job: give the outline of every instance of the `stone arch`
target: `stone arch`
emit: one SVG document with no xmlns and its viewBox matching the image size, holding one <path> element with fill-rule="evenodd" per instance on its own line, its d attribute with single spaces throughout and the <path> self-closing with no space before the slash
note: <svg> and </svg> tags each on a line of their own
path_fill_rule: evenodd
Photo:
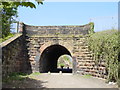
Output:
<svg viewBox="0 0 120 90">
<path fill-rule="evenodd" d="M 55 45 L 49 45 L 51 46 L 47 45 L 49 47 L 43 46 L 41 50 L 42 50 L 41 53 L 40 59 L 39 62 L 40 67 L 39 70 L 41 72 L 49 72 L 47 71 L 56 72 L 57 70 L 57 61 L 60 56 L 66 54 L 71 56 L 72 57 L 71 53 L 69 51 L 66 47 L 63 46 L 58 44 L 53 44 Z"/>
<path fill-rule="evenodd" d="M 44 50 L 48 47 L 52 46 L 53 45 L 60 45 L 66 48 L 71 54 L 72 57 L 73 55 L 72 48 L 73 50 L 72 46 L 72 44 L 70 48 L 68 48 L 68 46 L 64 44 L 65 45 L 58 43 L 60 44 L 58 44 L 51 42 L 47 42 L 43 44 L 40 48 L 40 56 Z"/>
</svg>

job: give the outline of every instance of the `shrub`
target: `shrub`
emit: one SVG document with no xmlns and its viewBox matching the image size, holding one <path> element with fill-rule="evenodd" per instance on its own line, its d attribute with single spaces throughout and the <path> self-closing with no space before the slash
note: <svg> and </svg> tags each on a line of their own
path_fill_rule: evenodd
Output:
<svg viewBox="0 0 120 90">
<path fill-rule="evenodd" d="M 118 53 L 120 52 L 119 50 L 120 46 L 119 48 L 120 45 L 118 41 L 118 36 L 120 33 L 119 34 L 117 30 L 107 30 L 105 31 L 97 32 L 90 35 L 88 39 L 88 42 L 89 48 L 93 53 L 93 57 L 96 62 L 96 65 L 99 61 L 104 60 L 105 60 L 106 67 L 108 74 L 107 72 L 108 76 L 108 81 L 117 81 L 118 79 Z"/>
</svg>

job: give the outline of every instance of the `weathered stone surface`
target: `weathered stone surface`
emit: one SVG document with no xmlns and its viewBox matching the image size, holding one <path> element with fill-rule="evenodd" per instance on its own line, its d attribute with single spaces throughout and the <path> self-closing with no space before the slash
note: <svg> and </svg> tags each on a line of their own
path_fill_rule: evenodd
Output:
<svg viewBox="0 0 120 90">
<path fill-rule="evenodd" d="M 15 39 L 14 37 L 8 40 L 7 41 L 0 44 L 2 48 L 2 75 L 3 77 L 9 74 L 9 73 L 16 72 L 31 72 L 30 65 L 30 61 L 29 63 L 27 51 L 26 49 L 27 49 L 25 45 L 25 39 L 23 35 L 18 36 L 20 35 L 16 36 L 15 35 Z"/>
<path fill-rule="evenodd" d="M 64 34 L 62 35 L 71 34 L 88 34 L 88 30 L 90 29 L 90 25 L 88 24 L 89 25 L 77 26 L 32 26 L 26 25 L 26 30 L 28 35 L 42 35 L 40 34 L 46 35 L 50 35 L 51 34 L 55 35 Z"/>
</svg>

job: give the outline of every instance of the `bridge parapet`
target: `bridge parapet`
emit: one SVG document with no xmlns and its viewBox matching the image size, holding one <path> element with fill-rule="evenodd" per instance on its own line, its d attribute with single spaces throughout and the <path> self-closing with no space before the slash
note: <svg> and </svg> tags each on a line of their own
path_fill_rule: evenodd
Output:
<svg viewBox="0 0 120 90">
<path fill-rule="evenodd" d="M 91 25 L 89 24 L 85 24 L 87 25 L 78 26 L 80 25 L 76 26 L 35 26 L 25 25 L 25 29 L 28 36 L 37 35 L 35 36 L 48 35 L 70 35 L 68 36 L 73 35 L 84 35 L 88 34 L 91 27 Z"/>
</svg>

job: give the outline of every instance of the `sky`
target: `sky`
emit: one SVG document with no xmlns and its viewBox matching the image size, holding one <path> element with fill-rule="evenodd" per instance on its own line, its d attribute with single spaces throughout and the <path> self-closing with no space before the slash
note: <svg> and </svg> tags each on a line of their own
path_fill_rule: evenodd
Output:
<svg viewBox="0 0 120 90">
<path fill-rule="evenodd" d="M 117 29 L 118 25 L 118 3 L 116 2 L 44 2 L 44 4 L 42 5 L 38 5 L 35 3 L 37 7 L 36 9 L 27 8 L 23 7 L 19 7 L 18 12 L 18 16 L 17 20 L 25 23 L 25 24 L 37 26 L 42 26 L 65 25 L 84 25 L 89 23 L 90 22 L 94 22 L 95 26 L 95 32 L 114 28 Z"/>
</svg>

